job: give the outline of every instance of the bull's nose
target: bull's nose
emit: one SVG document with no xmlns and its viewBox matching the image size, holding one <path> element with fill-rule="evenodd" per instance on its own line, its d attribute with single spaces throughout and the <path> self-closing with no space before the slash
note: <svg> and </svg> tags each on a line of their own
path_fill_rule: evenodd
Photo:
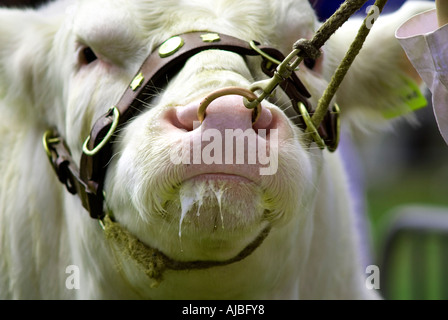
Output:
<svg viewBox="0 0 448 320">
<path fill-rule="evenodd" d="M 259 129 L 269 129 L 272 122 L 272 113 L 266 108 L 261 108 L 261 112 L 257 121 L 253 124 L 253 110 L 246 108 L 243 101 L 243 97 L 238 95 L 227 95 L 215 99 L 207 106 L 205 119 L 202 124 L 203 129 L 213 128 L 224 132 L 225 129 L 240 129 L 244 130 L 252 128 L 257 131 Z M 198 111 L 201 101 L 197 101 L 181 107 L 176 107 L 176 118 L 173 124 L 178 127 L 189 131 L 193 130 L 194 126 L 199 123 L 198 115 Z"/>
</svg>

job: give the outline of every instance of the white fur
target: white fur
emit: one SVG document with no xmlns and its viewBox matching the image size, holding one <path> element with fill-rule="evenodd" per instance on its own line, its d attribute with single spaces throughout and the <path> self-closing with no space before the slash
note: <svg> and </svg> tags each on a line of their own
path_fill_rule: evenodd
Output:
<svg viewBox="0 0 448 320">
<path fill-rule="evenodd" d="M 185 168 L 175 166 L 169 162 L 169 147 L 177 141 L 158 120 L 170 108 L 187 104 L 217 88 L 230 85 L 247 86 L 261 73 L 256 68 L 258 59 L 244 60 L 235 54 L 227 52 L 204 52 L 194 56 L 159 95 L 148 102 L 150 107 L 119 133 L 106 179 L 106 204 L 119 223 L 144 242 L 179 260 L 231 259 L 268 224 L 273 225 L 270 235 L 254 253 L 242 261 L 228 266 L 198 271 L 168 271 L 158 289 L 150 287 L 151 282 L 133 262 L 121 256 L 105 238 L 97 222 L 88 216 L 77 197 L 70 195 L 56 179 L 41 145 L 41 136 L 46 129 L 54 127 L 65 137 L 75 160 L 80 158 L 82 144 L 95 120 L 118 100 L 142 62 L 155 46 L 172 35 L 195 30 L 210 30 L 276 46 L 286 53 L 297 38 L 312 36 L 318 25 L 308 1 L 255 0 L 235 1 L 164 0 L 97 0 L 93 1 L 60 1 L 36 11 L 0 9 L 0 149 L 0 298 L 154 298 L 221 299 L 376 298 L 376 293 L 366 289 L 358 249 L 358 236 L 353 224 L 352 203 L 338 153 L 333 154 L 303 145 L 304 134 L 283 117 L 285 138 L 280 145 L 278 174 L 260 180 L 258 185 L 223 192 L 222 227 L 212 233 L 204 232 L 204 226 L 212 222 L 195 220 L 193 213 L 187 215 L 179 239 L 180 193 L 199 192 L 200 185 L 188 182 L 181 184 Z M 426 3 L 414 2 L 393 16 L 380 21 L 339 92 L 343 112 L 368 115 L 374 118 L 395 99 L 390 89 L 401 84 L 395 74 L 404 74 L 397 62 L 403 55 L 393 36 L 395 27 L 413 13 L 428 8 Z M 340 31 L 326 46 L 320 73 L 301 68 L 300 76 L 311 92 L 314 105 L 354 34 L 350 26 Z M 67 290 L 65 268 L 74 264 L 80 268 L 80 290 Z M 81 65 L 77 59 L 82 46 L 91 46 L 101 59 L 89 65 Z M 206 205 L 200 215 L 217 217 L 217 204 L 209 191 L 202 199 Z M 285 98 L 278 93 L 278 106 L 265 102 L 264 107 L 281 116 Z M 236 201 L 236 193 L 247 194 L 248 201 Z"/>
</svg>

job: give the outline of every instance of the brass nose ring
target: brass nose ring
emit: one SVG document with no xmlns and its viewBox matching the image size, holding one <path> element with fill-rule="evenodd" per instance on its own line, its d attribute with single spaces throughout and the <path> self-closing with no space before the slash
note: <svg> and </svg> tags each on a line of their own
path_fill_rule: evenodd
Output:
<svg viewBox="0 0 448 320">
<path fill-rule="evenodd" d="M 220 97 L 227 95 L 239 95 L 245 98 L 250 101 L 254 101 L 258 98 L 253 92 L 247 89 L 239 87 L 227 87 L 214 91 L 205 97 L 200 104 L 197 114 L 198 118 L 201 123 L 204 121 L 206 114 L 206 109 L 210 104 L 211 102 Z M 259 118 L 262 110 L 261 103 L 260 102 L 255 108 L 253 108 L 252 121 L 253 125 Z"/>
</svg>

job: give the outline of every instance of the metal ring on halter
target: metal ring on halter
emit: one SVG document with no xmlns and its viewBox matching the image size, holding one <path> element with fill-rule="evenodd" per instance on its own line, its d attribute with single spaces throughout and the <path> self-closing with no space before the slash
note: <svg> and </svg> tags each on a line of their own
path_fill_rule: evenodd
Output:
<svg viewBox="0 0 448 320">
<path fill-rule="evenodd" d="M 44 133 L 43 138 L 43 140 L 42 140 L 45 151 L 47 155 L 50 160 L 52 159 L 52 152 L 50 146 L 52 144 L 58 143 L 62 140 L 58 137 L 56 137 L 52 134 L 54 134 L 53 130 L 48 130 Z"/>
<path fill-rule="evenodd" d="M 247 89 L 239 87 L 227 87 L 214 91 L 204 98 L 200 104 L 199 108 L 197 113 L 199 121 L 202 123 L 205 118 L 205 113 L 206 109 L 212 101 L 222 96 L 229 95 L 238 95 L 242 96 L 250 101 L 256 100 L 257 96 L 251 91 Z M 252 122 L 253 124 L 258 120 L 261 114 L 262 108 L 260 103 L 253 109 Z"/>
</svg>

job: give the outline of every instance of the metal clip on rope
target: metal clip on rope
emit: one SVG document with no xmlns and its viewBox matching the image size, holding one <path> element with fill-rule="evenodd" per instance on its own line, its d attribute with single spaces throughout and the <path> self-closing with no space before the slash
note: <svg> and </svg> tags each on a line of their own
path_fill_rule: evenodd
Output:
<svg viewBox="0 0 448 320">
<path fill-rule="evenodd" d="M 252 100 L 244 99 L 244 104 L 246 108 L 251 109 L 255 108 L 258 105 L 266 98 L 272 95 L 277 86 L 291 76 L 292 72 L 294 72 L 303 59 L 302 57 L 298 57 L 297 54 L 301 51 L 298 49 L 294 49 L 277 67 L 272 78 L 256 82 L 251 85 L 249 89 L 250 91 L 254 92 L 261 89 L 262 93 L 256 99 Z M 292 63 L 290 61 L 296 58 Z"/>
</svg>

